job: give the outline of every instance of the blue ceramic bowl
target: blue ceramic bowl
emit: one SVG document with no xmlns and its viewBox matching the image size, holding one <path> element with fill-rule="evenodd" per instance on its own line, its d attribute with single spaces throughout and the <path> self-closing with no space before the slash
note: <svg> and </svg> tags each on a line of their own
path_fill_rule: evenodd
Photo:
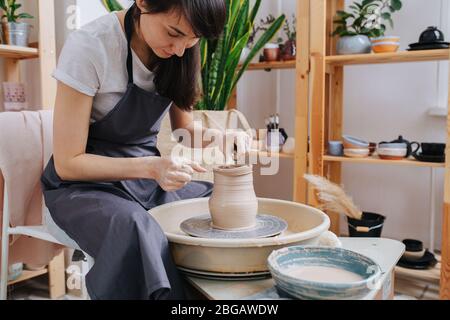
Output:
<svg viewBox="0 0 450 320">
<path fill-rule="evenodd" d="M 344 146 L 356 148 L 369 148 L 370 144 L 370 143 L 361 139 L 348 135 L 343 135 L 344 145 Z"/>
<path fill-rule="evenodd" d="M 360 299 L 368 295 L 370 291 L 374 289 L 381 275 L 381 269 L 378 264 L 371 259 L 355 252 L 339 248 L 298 246 L 293 246 L 274 251 L 268 258 L 268 267 L 276 283 L 278 288 L 295 298 L 302 299 L 327 300 L 341 300 Z M 359 275 L 363 280 L 352 282 L 339 282 L 335 283 L 304 280 L 291 275 L 288 271 L 301 266 L 307 266 L 328 267 L 346 270 Z"/>
</svg>

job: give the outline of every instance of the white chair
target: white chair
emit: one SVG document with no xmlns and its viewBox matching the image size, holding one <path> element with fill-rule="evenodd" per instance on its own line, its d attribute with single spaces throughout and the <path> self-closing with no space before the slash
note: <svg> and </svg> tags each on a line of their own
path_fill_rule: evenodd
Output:
<svg viewBox="0 0 450 320">
<path fill-rule="evenodd" d="M 4 188 L 4 196 L 2 232 L 1 246 L 2 248 L 0 285 L 0 300 L 7 300 L 8 269 L 9 239 L 9 235 L 19 235 L 28 236 L 50 242 L 63 245 L 70 248 L 81 250 L 76 242 L 69 237 L 63 230 L 58 227 L 51 217 L 49 211 L 43 203 L 43 220 L 44 224 L 39 226 L 24 226 L 10 227 L 10 218 L 8 206 L 8 191 L 5 183 Z M 88 261 L 89 270 L 93 266 L 94 260 L 90 256 L 83 252 Z"/>
<path fill-rule="evenodd" d="M 42 221 L 43 225 L 35 226 L 20 226 L 10 227 L 10 212 L 8 202 L 8 184 L 4 183 L 1 168 L 0 169 L 0 190 L 3 190 L 3 216 L 1 244 L 2 251 L 1 258 L 0 293 L 0 299 L 3 300 L 7 299 L 8 274 L 9 240 L 9 235 L 22 235 L 62 245 L 71 248 L 81 250 L 75 241 L 70 238 L 66 233 L 57 226 L 51 217 L 49 212 L 45 205 L 44 201 L 42 201 Z M 41 121 L 41 131 L 51 136 L 51 122 L 45 122 Z M 2 150 L 2 157 L 10 155 L 13 157 L 15 156 L 15 150 Z M 10 129 L 2 128 L 2 132 L 8 136 L 15 136 L 10 132 L 6 132 L 3 130 L 18 130 L 15 127 Z M 92 267 L 94 261 L 86 253 L 85 255 L 88 260 L 88 267 Z M 30 128 L 32 122 L 35 130 L 36 122 L 31 121 L 34 118 L 30 116 Z M 51 149 L 44 152 L 51 153 Z M 44 125 L 49 127 L 44 127 Z"/>
</svg>

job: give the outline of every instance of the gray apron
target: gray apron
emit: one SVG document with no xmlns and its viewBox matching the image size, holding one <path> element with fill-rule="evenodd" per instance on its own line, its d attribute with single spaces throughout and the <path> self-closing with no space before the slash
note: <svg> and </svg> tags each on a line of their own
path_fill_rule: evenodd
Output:
<svg viewBox="0 0 450 320">
<path fill-rule="evenodd" d="M 111 182 L 98 182 L 64 181 L 56 174 L 53 156 L 46 167 L 41 179 L 45 202 L 55 223 L 71 237 L 84 251 L 95 259 L 95 264 L 85 278 L 88 292 L 92 299 L 183 299 L 184 295 L 181 278 L 172 259 L 167 238 L 158 224 L 147 211 L 153 207 L 173 201 L 210 196 L 212 191 L 212 184 L 205 182 L 192 182 L 176 192 L 166 192 L 154 180 L 142 179 Z M 126 14 L 125 25 L 128 42 L 127 70 L 129 78 L 129 83 L 125 94 L 112 111 L 99 121 L 90 125 L 86 153 L 110 157 L 135 157 L 160 156 L 156 142 L 162 119 L 171 107 L 170 99 L 145 90 L 135 85 L 133 81 L 132 57 L 130 44 L 134 26 L 131 11 Z"/>
</svg>

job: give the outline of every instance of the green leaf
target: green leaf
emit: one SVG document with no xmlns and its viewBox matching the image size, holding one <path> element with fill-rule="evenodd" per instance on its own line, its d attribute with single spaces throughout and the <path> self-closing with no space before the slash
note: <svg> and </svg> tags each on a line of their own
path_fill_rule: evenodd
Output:
<svg viewBox="0 0 450 320">
<path fill-rule="evenodd" d="M 110 12 L 116 11 L 120 11 L 124 9 L 123 8 L 121 4 L 116 0 L 102 0 L 103 3 L 106 9 Z"/>
<path fill-rule="evenodd" d="M 402 4 L 401 0 L 391 0 L 391 7 L 395 10 L 397 11 L 401 10 L 402 6 Z"/>
<path fill-rule="evenodd" d="M 259 11 L 261 4 L 262 0 L 257 0 L 255 3 L 255 4 L 252 9 L 249 19 L 252 26 L 253 26 L 258 10 Z"/>
<path fill-rule="evenodd" d="M 20 19 L 31 19 L 35 18 L 31 15 L 27 13 L 22 13 L 18 15 L 17 18 Z"/>
<path fill-rule="evenodd" d="M 382 13 L 381 17 L 386 20 L 392 19 L 391 18 L 391 14 L 388 12 L 384 12 L 386 13 Z"/>
</svg>

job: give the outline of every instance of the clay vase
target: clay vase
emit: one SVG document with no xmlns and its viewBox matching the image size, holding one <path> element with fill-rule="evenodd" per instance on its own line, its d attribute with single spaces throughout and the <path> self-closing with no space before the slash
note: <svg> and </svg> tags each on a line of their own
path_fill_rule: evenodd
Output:
<svg viewBox="0 0 450 320">
<path fill-rule="evenodd" d="M 258 203 L 254 189 L 253 182 L 253 176 L 252 165 L 233 166 L 221 166 L 214 169 L 214 189 L 211 197 L 209 200 L 209 206 L 212 219 L 212 227 L 218 229 L 232 231 L 253 228 L 256 224 L 256 218 L 258 211 Z"/>
</svg>

